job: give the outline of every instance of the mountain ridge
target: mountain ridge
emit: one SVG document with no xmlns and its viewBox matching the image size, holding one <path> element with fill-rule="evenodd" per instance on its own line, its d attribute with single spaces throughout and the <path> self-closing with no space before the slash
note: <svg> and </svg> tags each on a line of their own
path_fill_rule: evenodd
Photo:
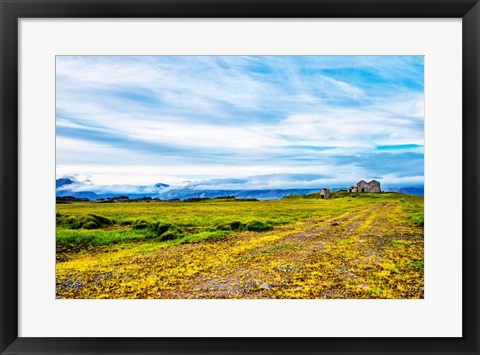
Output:
<svg viewBox="0 0 480 355">
<path fill-rule="evenodd" d="M 157 183 L 153 185 L 115 185 L 103 187 L 76 182 L 70 179 L 57 179 L 56 197 L 71 196 L 77 198 L 87 198 L 91 200 L 110 198 L 121 196 L 127 196 L 132 199 L 145 197 L 158 198 L 164 200 L 178 199 L 183 200 L 191 198 L 213 198 L 223 196 L 232 196 L 236 198 L 253 198 L 261 200 L 275 200 L 293 194 L 307 194 L 318 191 L 323 187 L 304 188 L 252 189 L 199 189 L 188 187 L 173 187 L 167 184 L 161 183 Z M 423 195 L 425 188 L 418 186 L 405 186 L 403 187 L 387 187 L 383 189 L 388 192 L 398 192 L 406 194 Z M 339 190 L 346 189 L 346 187 L 336 187 L 331 190 Z M 95 191 L 88 189 L 93 187 Z"/>
</svg>

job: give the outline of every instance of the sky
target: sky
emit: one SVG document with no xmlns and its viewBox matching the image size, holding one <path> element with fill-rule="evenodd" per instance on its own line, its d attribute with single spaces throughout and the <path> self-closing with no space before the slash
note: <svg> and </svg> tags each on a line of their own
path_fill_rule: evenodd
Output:
<svg viewBox="0 0 480 355">
<path fill-rule="evenodd" d="M 424 61 L 422 56 L 56 56 L 56 178 L 67 177 L 97 185 L 113 185 L 117 184 L 148 185 L 158 183 L 202 189 L 314 188 L 325 186 L 350 186 L 361 180 L 377 179 L 387 186 L 423 186 L 424 164 Z"/>
</svg>

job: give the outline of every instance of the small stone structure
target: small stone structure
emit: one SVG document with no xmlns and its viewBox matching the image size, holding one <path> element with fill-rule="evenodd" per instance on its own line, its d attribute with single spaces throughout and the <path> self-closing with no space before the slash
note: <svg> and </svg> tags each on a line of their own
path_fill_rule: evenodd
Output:
<svg viewBox="0 0 480 355">
<path fill-rule="evenodd" d="M 320 199 L 326 199 L 330 198 L 330 189 L 326 188 L 322 188 L 320 191 Z"/>
<path fill-rule="evenodd" d="M 357 188 L 353 187 L 353 186 L 349 188 L 349 192 L 360 192 L 364 193 L 368 192 L 379 193 L 381 192 L 380 182 L 373 180 L 367 183 L 366 181 L 362 180 L 357 183 Z"/>
</svg>

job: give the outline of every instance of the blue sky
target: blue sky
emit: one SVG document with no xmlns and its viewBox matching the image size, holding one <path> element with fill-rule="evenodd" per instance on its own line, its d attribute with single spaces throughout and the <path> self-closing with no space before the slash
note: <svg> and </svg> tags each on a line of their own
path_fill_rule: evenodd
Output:
<svg viewBox="0 0 480 355">
<path fill-rule="evenodd" d="M 162 182 L 175 186 L 192 186 L 198 188 L 299 188 L 350 185 L 361 179 L 377 179 L 387 185 L 423 185 L 424 161 L 424 64 L 422 56 L 86 56 L 58 56 L 56 60 L 56 119 L 57 177 L 72 177 L 99 185 L 127 184 L 144 185 Z"/>
</svg>

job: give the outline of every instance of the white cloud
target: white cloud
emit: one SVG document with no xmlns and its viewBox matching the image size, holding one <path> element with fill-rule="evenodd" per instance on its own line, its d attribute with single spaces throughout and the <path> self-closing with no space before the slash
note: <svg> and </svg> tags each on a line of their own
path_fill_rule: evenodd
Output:
<svg viewBox="0 0 480 355">
<path fill-rule="evenodd" d="M 326 81 L 329 86 L 329 90 L 334 90 L 338 96 L 340 94 L 346 95 L 355 99 L 363 98 L 366 96 L 363 90 L 351 84 L 338 80 L 324 76 L 320 76 L 321 79 Z"/>
<path fill-rule="evenodd" d="M 353 58 L 335 57 L 261 57 L 57 57 L 57 176 L 76 173 L 91 177 L 96 183 L 147 184 L 162 182 L 177 185 L 186 180 L 202 180 L 220 177 L 251 176 L 261 174 L 314 173 L 330 174 L 335 179 L 351 178 L 347 174 L 373 174 L 366 167 L 343 165 L 341 158 L 375 153 L 375 147 L 380 145 L 423 145 L 423 92 L 405 85 L 400 81 L 418 81 L 423 78 L 408 58 L 384 58 L 358 57 Z M 358 79 L 355 83 L 322 70 L 344 68 L 368 70 L 386 82 L 384 92 L 371 92 L 371 85 Z M 271 181 L 272 185 L 287 183 L 280 179 Z M 325 151 L 322 147 L 334 148 Z"/>
</svg>

